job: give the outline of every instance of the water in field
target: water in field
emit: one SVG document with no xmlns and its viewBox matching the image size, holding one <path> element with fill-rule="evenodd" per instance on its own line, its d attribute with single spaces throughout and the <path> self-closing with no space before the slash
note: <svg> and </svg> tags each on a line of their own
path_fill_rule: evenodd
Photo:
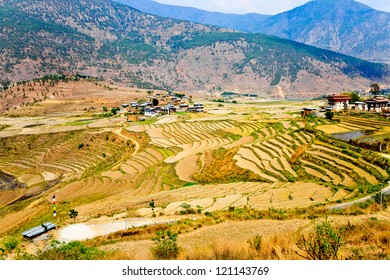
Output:
<svg viewBox="0 0 390 280">
<path fill-rule="evenodd" d="M 372 140 L 370 137 L 365 138 L 367 137 L 365 136 L 371 136 L 377 131 L 375 130 L 355 130 L 357 131 L 353 131 L 340 133 L 330 134 L 334 137 L 338 139 L 349 141 L 350 140 L 355 140 L 359 138 L 359 141 L 366 142 Z"/>
<path fill-rule="evenodd" d="M 358 131 L 353 131 L 341 133 L 335 133 L 330 135 L 336 138 L 347 141 L 351 140 L 355 140 L 359 142 L 369 142 L 380 141 L 386 139 L 390 139 L 390 133 L 388 132 L 382 132 L 378 130 L 356 130 Z"/>
</svg>

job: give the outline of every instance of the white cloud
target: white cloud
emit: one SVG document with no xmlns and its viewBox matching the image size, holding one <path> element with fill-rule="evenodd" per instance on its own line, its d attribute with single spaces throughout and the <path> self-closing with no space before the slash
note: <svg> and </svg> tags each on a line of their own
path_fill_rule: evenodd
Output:
<svg viewBox="0 0 390 280">
<path fill-rule="evenodd" d="M 194 7 L 210 11 L 215 11 L 229 13 L 249 13 L 254 12 L 262 14 L 268 14 L 270 15 L 289 10 L 302 5 L 310 0 L 154 0 L 157 2 L 174 5 Z M 390 0 L 360 0 L 358 1 L 379 10 L 390 12 Z"/>
</svg>

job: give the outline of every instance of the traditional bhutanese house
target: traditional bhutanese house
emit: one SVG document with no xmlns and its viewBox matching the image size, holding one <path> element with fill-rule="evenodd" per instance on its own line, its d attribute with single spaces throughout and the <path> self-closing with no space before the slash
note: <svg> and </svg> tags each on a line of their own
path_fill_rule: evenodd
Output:
<svg viewBox="0 0 390 280">
<path fill-rule="evenodd" d="M 197 112 L 203 112 L 204 111 L 204 107 L 203 104 L 199 103 L 194 103 L 194 107 Z"/>
<path fill-rule="evenodd" d="M 156 109 L 154 108 L 146 108 L 144 111 L 144 115 L 148 117 L 155 117 L 157 116 Z"/>
<path fill-rule="evenodd" d="M 368 107 L 366 103 L 364 102 L 357 101 L 356 103 L 355 101 L 355 110 L 363 111 L 367 111 L 368 109 Z"/>
<path fill-rule="evenodd" d="M 327 109 L 330 110 L 334 110 L 338 111 L 346 109 L 348 109 L 349 100 L 350 102 L 351 98 L 347 95 L 332 95 L 327 97 L 328 102 L 328 106 Z"/>
<path fill-rule="evenodd" d="M 370 99 L 365 101 L 365 102 L 367 105 L 367 110 L 369 111 L 373 111 L 380 112 L 384 109 L 390 108 L 389 107 L 389 99 L 383 96 L 374 96 L 374 97 Z"/>
<path fill-rule="evenodd" d="M 189 105 L 184 103 L 183 103 L 178 106 L 182 109 L 185 109 L 189 107 Z"/>
<path fill-rule="evenodd" d="M 168 115 L 174 112 L 176 112 L 176 108 L 171 104 L 167 104 L 166 106 L 160 108 L 159 111 L 160 113 L 164 115 Z"/>
<path fill-rule="evenodd" d="M 189 107 L 185 110 L 188 112 L 196 112 L 196 108 L 194 107 Z"/>
</svg>

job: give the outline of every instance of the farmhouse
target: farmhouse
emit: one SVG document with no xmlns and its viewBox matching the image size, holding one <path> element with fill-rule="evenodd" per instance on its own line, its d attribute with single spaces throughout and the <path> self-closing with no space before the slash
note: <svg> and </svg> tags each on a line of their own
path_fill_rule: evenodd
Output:
<svg viewBox="0 0 390 280">
<path fill-rule="evenodd" d="M 329 110 L 333 110 L 337 111 L 349 109 L 348 108 L 349 101 L 352 99 L 347 95 L 332 95 L 327 97 L 328 102 L 328 106 L 327 109 Z"/>
<path fill-rule="evenodd" d="M 156 108 L 146 108 L 144 111 L 144 116 L 151 117 L 156 117 L 157 115 Z"/>
<path fill-rule="evenodd" d="M 176 112 L 176 108 L 171 104 L 170 104 L 166 105 L 167 106 L 161 108 L 161 112 L 164 114 L 167 114 L 168 115 L 172 112 Z"/>
<path fill-rule="evenodd" d="M 203 104 L 199 103 L 194 103 L 194 107 L 196 112 L 202 112 L 204 111 L 204 107 Z"/>
<path fill-rule="evenodd" d="M 374 97 L 370 99 L 365 101 L 366 105 L 368 111 L 373 111 L 380 112 L 384 109 L 388 109 L 390 100 L 383 96 L 374 96 Z"/>
<path fill-rule="evenodd" d="M 355 110 L 363 111 L 367 111 L 368 109 L 368 107 L 366 103 L 364 102 L 357 101 L 356 103 L 355 101 Z"/>
<path fill-rule="evenodd" d="M 188 112 L 196 112 L 196 111 L 195 107 L 189 107 L 185 110 Z"/>
</svg>

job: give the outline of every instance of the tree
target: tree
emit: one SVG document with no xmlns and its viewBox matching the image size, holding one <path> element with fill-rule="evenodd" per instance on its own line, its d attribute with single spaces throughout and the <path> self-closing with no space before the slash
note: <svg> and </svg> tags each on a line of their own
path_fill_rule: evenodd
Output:
<svg viewBox="0 0 390 280">
<path fill-rule="evenodd" d="M 120 111 L 120 108 L 116 107 L 114 108 L 112 108 L 111 111 L 112 114 L 115 115 L 117 114 L 117 111 Z"/>
<path fill-rule="evenodd" d="M 361 99 L 358 93 L 356 92 L 350 92 L 348 93 L 347 93 L 351 99 L 350 102 L 350 104 L 353 104 L 358 101 L 361 101 Z"/>
<path fill-rule="evenodd" d="M 380 85 L 379 87 L 378 83 L 373 83 L 372 85 L 371 83 L 370 89 L 370 93 L 373 93 L 371 94 L 376 95 L 380 93 Z"/>
<path fill-rule="evenodd" d="M 152 105 L 154 106 L 158 106 L 159 102 L 159 100 L 155 98 L 153 98 L 152 101 Z"/>
<path fill-rule="evenodd" d="M 73 209 L 69 210 L 68 214 L 71 219 L 74 219 L 74 223 L 75 221 L 75 220 L 78 215 L 78 211 L 74 210 L 76 209 Z"/>
<path fill-rule="evenodd" d="M 185 94 L 177 93 L 175 93 L 175 97 L 180 98 L 186 97 L 185 96 Z"/>
<path fill-rule="evenodd" d="M 0 83 L 5 91 L 6 90 L 7 90 L 11 84 L 11 83 L 8 79 L 6 80 L 0 82 Z"/>
<path fill-rule="evenodd" d="M 330 120 L 332 120 L 334 115 L 335 114 L 331 111 L 327 111 L 325 114 L 326 118 Z"/>
<path fill-rule="evenodd" d="M 302 240 L 297 244 L 298 248 L 305 252 L 307 254 L 303 255 L 297 252 L 298 255 L 306 259 L 311 260 L 338 260 L 338 252 L 340 248 L 343 244 L 340 232 L 335 230 L 332 226 L 330 222 L 326 221 L 322 222 L 316 226 L 314 232 L 310 233 L 308 237 L 302 236 Z"/>
<path fill-rule="evenodd" d="M 153 199 L 152 199 L 149 204 L 150 208 L 151 207 L 153 215 L 152 213 L 153 218 L 154 217 L 156 217 L 156 215 L 154 211 L 155 207 L 155 203 Z"/>
</svg>

